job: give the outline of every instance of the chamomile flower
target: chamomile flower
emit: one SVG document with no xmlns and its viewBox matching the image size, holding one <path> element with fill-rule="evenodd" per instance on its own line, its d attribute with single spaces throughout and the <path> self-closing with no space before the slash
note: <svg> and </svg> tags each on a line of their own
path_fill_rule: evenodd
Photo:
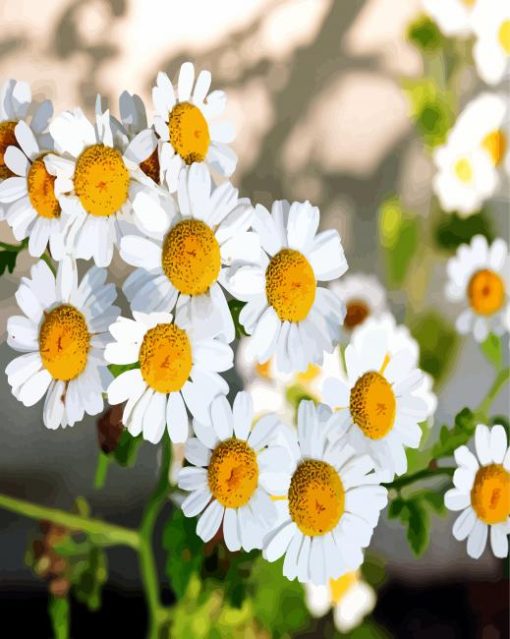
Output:
<svg viewBox="0 0 510 639">
<path fill-rule="evenodd" d="M 140 218 L 144 215 L 161 226 L 162 232 L 152 239 L 138 236 L 127 236 L 121 240 L 121 257 L 129 264 L 139 267 L 126 279 L 123 290 L 134 310 L 147 312 L 173 309 L 176 304 L 181 313 L 185 313 L 194 325 L 203 324 L 214 325 L 230 343 L 235 335 L 232 317 L 222 288 L 219 283 L 235 259 L 249 259 L 260 252 L 258 239 L 254 233 L 248 232 L 253 210 L 248 200 L 238 198 L 238 192 L 228 181 L 213 189 L 209 172 L 203 164 L 193 164 L 188 172 L 181 173 L 178 194 L 179 211 L 152 196 L 141 194 L 135 199 L 134 206 Z"/>
<path fill-rule="evenodd" d="M 233 355 L 231 348 L 216 338 L 213 333 L 199 335 L 178 316 L 174 322 L 171 313 L 145 313 L 133 311 L 134 319 L 120 318 L 109 329 L 115 340 L 106 346 L 105 357 L 108 362 L 121 365 L 132 364 L 138 366 L 121 374 L 108 386 L 108 399 L 110 404 L 118 404 L 127 400 L 123 414 L 123 423 L 134 437 L 142 433 L 144 439 L 154 444 L 160 441 L 166 428 L 172 442 L 185 442 L 188 436 L 188 424 L 187 407 L 193 416 L 208 424 L 209 418 L 209 408 L 214 396 L 228 393 L 228 385 L 218 373 L 232 368 Z"/>
<path fill-rule="evenodd" d="M 306 370 L 310 363 L 318 364 L 322 362 L 324 351 L 330 352 L 340 336 L 340 326 L 345 314 L 344 304 L 328 288 L 318 286 L 318 281 L 331 281 L 341 276 L 348 268 L 338 232 L 333 229 L 316 234 L 319 223 L 319 210 L 308 202 L 288 204 L 285 200 L 273 203 L 271 215 L 262 205 L 257 205 L 252 225 L 260 237 L 262 248 L 256 262 L 249 263 L 248 259 L 233 266 L 224 279 L 225 285 L 234 297 L 247 302 L 240 314 L 240 322 L 251 337 L 249 347 L 258 362 L 263 363 L 275 355 L 278 369 L 285 372 Z"/>
<path fill-rule="evenodd" d="M 508 535 L 510 531 L 510 451 L 504 426 L 496 425 L 489 429 L 486 425 L 479 424 L 476 429 L 474 441 L 476 456 L 464 445 L 456 449 L 454 454 L 458 467 L 453 476 L 454 487 L 445 493 L 445 505 L 449 510 L 462 512 L 455 522 L 453 528 L 453 536 L 460 541 L 467 539 L 467 554 L 473 558 L 478 559 L 485 550 L 488 534 L 490 528 L 490 543 L 495 557 L 505 558 L 508 553 Z"/>
<path fill-rule="evenodd" d="M 56 278 L 43 260 L 32 266 L 30 278 L 23 277 L 16 293 L 16 299 L 24 315 L 10 317 L 7 325 L 8 343 L 13 349 L 26 353 L 10 362 L 5 371 L 14 396 L 26 406 L 32 406 L 46 394 L 43 412 L 43 423 L 50 429 L 72 425 L 83 418 L 84 414 L 95 415 L 103 410 L 103 394 L 112 378 L 103 355 L 105 344 L 109 340 L 108 327 L 117 319 L 120 309 L 112 304 L 116 297 L 114 284 L 105 284 L 106 270 L 93 267 L 88 270 L 79 284 L 75 260 L 65 256 L 59 263 Z"/>
<path fill-rule="evenodd" d="M 180 173 L 195 162 L 205 162 L 209 168 L 223 176 L 230 177 L 234 171 L 237 163 L 237 156 L 228 145 L 234 139 L 234 129 L 231 123 L 226 121 L 217 121 L 224 111 L 226 100 L 224 91 L 214 91 L 210 93 L 211 75 L 209 71 L 202 70 L 195 81 L 195 70 L 192 62 L 186 62 L 181 66 L 176 88 L 165 73 L 159 72 L 152 94 L 156 113 L 154 120 L 155 129 L 162 142 L 160 157 L 161 168 L 170 192 L 177 191 Z"/>
<path fill-rule="evenodd" d="M 265 537 L 263 555 L 268 561 L 274 561 L 285 555 L 283 574 L 289 579 L 321 585 L 359 567 L 363 560 L 363 551 L 369 544 L 380 513 L 387 503 L 387 489 L 379 484 L 380 477 L 373 471 L 373 462 L 367 455 L 355 456 L 353 449 L 340 440 L 327 444 L 326 432 L 339 427 L 340 417 L 323 404 L 316 406 L 310 401 L 302 401 L 298 407 L 297 441 L 289 441 L 293 431 L 288 430 L 289 446 L 293 459 L 292 469 L 288 476 L 283 500 L 275 502 L 281 506 L 282 514 L 278 526 Z M 276 489 L 270 491 L 274 496 L 279 494 Z"/>
<path fill-rule="evenodd" d="M 315 617 L 323 617 L 332 607 L 335 626 L 341 633 L 349 633 L 362 623 L 364 618 L 374 610 L 376 599 L 376 594 L 373 588 L 361 578 L 359 571 L 352 571 L 337 579 L 329 581 L 327 585 L 316 585 L 309 583 L 305 583 L 305 601 L 310 612 Z"/>
<path fill-rule="evenodd" d="M 358 327 L 369 317 L 373 316 L 378 317 L 386 310 L 386 293 L 384 288 L 374 276 L 359 273 L 347 275 L 330 286 L 330 290 L 336 294 L 343 302 L 346 308 L 346 314 L 343 323 L 343 328 L 345 332 L 349 333 L 353 331 Z"/>
<path fill-rule="evenodd" d="M 325 380 L 323 387 L 323 395 L 327 404 L 336 410 L 339 418 L 338 425 L 330 434 L 332 441 L 343 438 L 359 453 L 367 453 L 373 458 L 380 469 L 384 470 L 387 481 L 391 481 L 394 474 L 401 475 L 407 470 L 405 447 L 418 448 L 422 433 L 419 424 L 429 416 L 436 405 L 430 401 L 423 373 L 417 368 L 417 354 L 415 348 L 411 346 L 400 331 L 389 330 L 385 322 L 374 319 L 356 333 L 345 351 L 345 362 L 346 372 L 340 371 L 339 375 Z"/>
<path fill-rule="evenodd" d="M 285 448 L 274 443 L 279 429 L 279 421 L 275 415 L 264 416 L 252 425 L 254 413 L 250 395 L 244 391 L 236 395 L 232 409 L 224 396 L 216 397 L 211 406 L 211 426 L 205 426 L 196 420 L 193 424 L 196 437 L 189 439 L 185 449 L 185 457 L 192 465 L 184 468 L 179 472 L 178 487 L 191 493 L 182 503 L 183 512 L 188 518 L 201 514 L 197 526 L 197 534 L 205 541 L 210 541 L 221 526 L 227 548 L 231 551 L 261 549 L 263 538 L 276 520 L 277 512 L 266 487 L 290 459 Z"/>
<path fill-rule="evenodd" d="M 462 303 L 466 307 L 457 318 L 456 327 L 459 333 L 464 334 L 472 333 L 478 342 L 484 341 L 490 332 L 500 335 L 507 330 L 506 314 L 510 300 L 510 258 L 507 244 L 501 239 L 496 239 L 490 247 L 485 237 L 479 235 L 474 237 L 469 245 L 460 245 L 455 256 L 447 262 L 448 280 L 445 291 L 447 298 L 452 301 Z"/>
<path fill-rule="evenodd" d="M 471 22 L 476 39 L 473 49 L 473 55 L 478 73 L 482 80 L 489 84 L 494 85 L 500 83 L 510 72 L 510 8 L 506 2 L 494 2 L 490 0 L 478 0 L 472 13 Z"/>
<path fill-rule="evenodd" d="M 471 15 L 477 0 L 422 0 L 422 5 L 427 15 L 435 21 L 443 33 L 447 36 L 467 36 L 471 34 Z"/>
<path fill-rule="evenodd" d="M 66 221 L 65 236 L 66 250 L 76 258 L 93 259 L 98 266 L 108 266 L 112 260 L 114 246 L 118 245 L 121 237 L 128 232 L 133 233 L 138 222 L 132 210 L 133 197 L 141 191 L 149 191 L 156 186 L 138 166 L 137 137 L 124 147 L 121 136 L 113 135 L 111 118 L 108 110 L 102 113 L 99 99 L 96 106 L 96 122 L 94 126 L 79 109 L 65 112 L 56 117 L 50 124 L 50 132 L 55 142 L 55 150 L 63 155 L 48 154 L 43 158 L 49 172 L 56 176 L 55 187 Z"/>
</svg>

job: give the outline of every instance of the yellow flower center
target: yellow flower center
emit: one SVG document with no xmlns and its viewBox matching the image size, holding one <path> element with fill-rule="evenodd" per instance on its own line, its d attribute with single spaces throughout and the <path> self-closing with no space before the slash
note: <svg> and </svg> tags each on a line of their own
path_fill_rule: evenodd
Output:
<svg viewBox="0 0 510 639">
<path fill-rule="evenodd" d="M 396 399 L 391 385 L 381 373 L 370 371 L 362 375 L 356 382 L 350 393 L 350 410 L 353 420 L 368 438 L 376 440 L 382 438 L 393 428 L 396 412 Z"/>
<path fill-rule="evenodd" d="M 353 299 L 346 303 L 346 315 L 344 321 L 344 326 L 350 330 L 363 323 L 370 313 L 369 308 L 366 303 L 358 299 Z"/>
<path fill-rule="evenodd" d="M 314 364 L 309 364 L 306 370 L 296 375 L 296 381 L 302 384 L 306 384 L 312 381 L 318 377 L 321 371 L 320 367 Z"/>
<path fill-rule="evenodd" d="M 506 55 L 510 55 L 510 18 L 502 22 L 499 28 L 498 33 L 498 40 Z"/>
<path fill-rule="evenodd" d="M 473 178 L 473 172 L 472 167 L 470 161 L 464 157 L 457 160 L 454 166 L 454 171 L 458 179 L 462 182 L 466 184 L 470 183 Z"/>
<path fill-rule="evenodd" d="M 257 487 L 259 471 L 256 454 L 252 448 L 244 441 L 232 438 L 219 443 L 212 453 L 208 469 L 208 482 L 212 495 L 224 506 L 228 508 L 238 508 L 247 504 Z"/>
<path fill-rule="evenodd" d="M 17 121 L 2 121 L 0 124 L 0 180 L 2 180 L 13 176 L 14 174 L 5 164 L 4 156 L 7 148 L 12 145 L 19 148 L 15 135 L 14 130 L 17 124 Z"/>
<path fill-rule="evenodd" d="M 256 371 L 258 375 L 264 378 L 269 379 L 271 378 L 271 360 L 267 360 L 266 362 L 262 363 L 257 363 L 255 367 Z"/>
<path fill-rule="evenodd" d="M 500 310 L 504 304 L 505 298 L 505 286 L 501 277 L 496 273 L 489 269 L 484 269 L 475 273 L 471 278 L 469 282 L 467 292 L 470 305 L 477 314 L 484 315 L 490 315 Z"/>
<path fill-rule="evenodd" d="M 157 392 L 164 393 L 178 392 L 188 380 L 192 367 L 192 351 L 190 341 L 186 332 L 174 324 L 159 324 L 148 330 L 143 339 L 139 353 L 140 368 L 142 376 L 148 385 Z"/>
<path fill-rule="evenodd" d="M 462 0 L 462 2 L 466 7 L 470 8 L 474 6 L 476 1 L 477 0 Z"/>
<path fill-rule="evenodd" d="M 266 294 L 269 304 L 273 307 L 281 321 L 299 322 L 306 318 L 315 300 L 316 288 L 316 279 L 312 268 L 306 257 L 296 250 L 285 248 L 273 256 L 266 270 Z"/>
<path fill-rule="evenodd" d="M 130 180 L 129 172 L 118 150 L 102 144 L 95 144 L 85 149 L 77 159 L 74 176 L 74 186 L 76 194 L 84 208 L 88 213 L 94 216 L 108 216 L 116 213 L 127 200 Z"/>
<path fill-rule="evenodd" d="M 54 191 L 54 184 L 56 177 L 48 173 L 42 155 L 32 163 L 28 172 L 27 183 L 28 195 L 33 208 L 35 209 L 39 216 L 51 219 L 60 217 L 61 208 Z"/>
<path fill-rule="evenodd" d="M 165 237 L 162 250 L 162 267 L 165 274 L 178 291 L 187 295 L 201 295 L 207 292 L 210 287 L 217 279 L 221 266 L 221 258 L 219 245 L 211 228 L 201 220 L 191 219 L 186 219 L 175 225 Z"/>
<path fill-rule="evenodd" d="M 503 131 L 499 130 L 494 130 L 486 135 L 482 141 L 482 146 L 489 154 L 494 165 L 497 166 L 501 163 L 505 153 L 507 144 L 506 137 Z"/>
<path fill-rule="evenodd" d="M 66 381 L 74 379 L 83 372 L 87 364 L 87 358 L 90 346 L 90 335 L 85 318 L 81 312 L 71 305 L 63 304 L 45 314 L 39 333 L 39 346 L 42 363 L 54 379 Z"/>
<path fill-rule="evenodd" d="M 175 105 L 169 115 L 169 120 L 168 124 L 170 141 L 174 149 L 184 161 L 188 165 L 194 162 L 201 162 L 205 160 L 208 152 L 210 141 L 210 137 L 208 124 L 204 116 L 199 108 L 188 102 L 182 102 Z"/>
<path fill-rule="evenodd" d="M 471 494 L 471 504 L 477 515 L 481 520 L 487 524 L 495 524 L 503 522 L 510 516 L 510 473 L 506 471 L 502 465 L 498 464 L 491 464 L 486 466 L 481 467 L 477 472 Z"/>
<path fill-rule="evenodd" d="M 338 523 L 344 511 L 345 492 L 340 478 L 334 467 L 325 461 L 308 459 L 300 463 L 292 477 L 288 495 L 290 516 L 302 532 L 308 536 L 315 536 L 322 535 L 334 529 Z"/>
<path fill-rule="evenodd" d="M 157 146 L 150 156 L 149 156 L 139 164 L 142 171 L 155 182 L 159 184 L 160 176 L 160 166 Z"/>
<path fill-rule="evenodd" d="M 346 573 L 337 579 L 330 579 L 329 584 L 330 589 L 331 601 L 334 605 L 338 604 L 350 588 L 359 581 L 359 572 L 356 571 Z"/>
</svg>

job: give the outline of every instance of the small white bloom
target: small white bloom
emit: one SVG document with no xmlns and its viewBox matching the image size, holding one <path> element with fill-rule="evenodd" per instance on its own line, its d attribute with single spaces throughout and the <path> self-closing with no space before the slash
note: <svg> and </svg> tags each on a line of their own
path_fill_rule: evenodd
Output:
<svg viewBox="0 0 510 639">
<path fill-rule="evenodd" d="M 477 0 L 476 5 L 471 15 L 471 23 L 476 39 L 473 49 L 473 54 L 478 73 L 485 82 L 492 85 L 497 84 L 510 74 L 510 6 L 505 2 L 495 2 L 491 0 Z"/>
<path fill-rule="evenodd" d="M 387 304 L 386 299 L 386 291 L 376 277 L 360 273 L 349 274 L 330 285 L 330 290 L 338 296 L 346 306 L 346 313 L 343 324 L 343 330 L 345 334 L 349 334 L 363 324 L 366 319 L 370 317 L 379 317 L 382 313 L 386 311 Z"/>
<path fill-rule="evenodd" d="M 472 32 L 470 19 L 477 0 L 422 0 L 422 6 L 425 11 L 437 24 L 442 32 L 447 36 L 468 36 Z"/>
</svg>

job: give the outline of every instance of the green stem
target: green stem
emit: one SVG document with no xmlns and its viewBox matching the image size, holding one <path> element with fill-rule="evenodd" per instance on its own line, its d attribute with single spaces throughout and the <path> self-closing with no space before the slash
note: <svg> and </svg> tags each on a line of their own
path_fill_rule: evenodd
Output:
<svg viewBox="0 0 510 639">
<path fill-rule="evenodd" d="M 505 368 L 498 372 L 494 381 L 486 396 L 475 411 L 475 415 L 482 421 L 487 421 L 488 415 L 492 404 L 495 399 L 505 384 L 510 378 L 510 368 Z"/>
<path fill-rule="evenodd" d="M 455 470 L 453 467 L 441 467 L 439 468 L 426 468 L 409 475 L 402 476 L 389 483 L 384 484 L 388 489 L 392 488 L 398 490 L 405 486 L 424 479 L 428 479 L 439 476 L 444 475 L 452 476 Z"/>
<path fill-rule="evenodd" d="M 94 481 L 94 486 L 97 490 L 101 489 L 104 485 L 106 478 L 110 461 L 110 457 L 104 453 L 100 451 L 98 457 L 95 476 Z"/>
<path fill-rule="evenodd" d="M 166 434 L 163 440 L 161 465 L 159 481 L 149 499 L 142 517 L 139 533 L 140 542 L 139 549 L 139 557 L 141 574 L 144 587 L 149 618 L 149 628 L 148 635 L 149 639 L 157 639 L 163 624 L 168 621 L 169 613 L 161 604 L 158 574 L 152 546 L 152 539 L 156 520 L 163 506 L 166 502 L 169 490 L 169 475 L 171 460 L 171 446 L 169 438 Z"/>
<path fill-rule="evenodd" d="M 91 534 L 96 536 L 95 543 L 103 546 L 124 545 L 138 550 L 140 544 L 140 539 L 137 531 L 102 521 L 98 519 L 92 519 L 57 509 L 38 505 L 19 499 L 0 494 L 0 508 L 37 520 L 47 520 L 73 530 Z"/>
</svg>

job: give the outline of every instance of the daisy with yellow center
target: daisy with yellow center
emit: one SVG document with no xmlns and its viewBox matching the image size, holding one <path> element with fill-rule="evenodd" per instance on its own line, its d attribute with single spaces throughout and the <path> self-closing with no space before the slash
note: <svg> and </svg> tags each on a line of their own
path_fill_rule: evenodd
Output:
<svg viewBox="0 0 510 639">
<path fill-rule="evenodd" d="M 273 203 L 271 215 L 262 205 L 257 205 L 252 225 L 259 236 L 262 247 L 257 260 L 251 263 L 248 257 L 231 269 L 224 283 L 233 296 L 247 303 L 242 310 L 239 318 L 246 331 L 250 335 L 249 350 L 258 363 L 262 364 L 275 355 L 277 368 L 285 373 L 295 371 L 305 371 L 310 364 L 321 364 L 324 351 L 331 352 L 340 337 L 340 327 L 345 314 L 344 304 L 330 290 L 318 284 L 322 281 L 328 282 L 340 277 L 348 268 L 338 232 L 334 229 L 318 233 L 319 210 L 308 202 L 290 204 L 284 200 Z"/>
<path fill-rule="evenodd" d="M 126 263 L 139 267 L 126 279 L 123 290 L 134 310 L 147 312 L 173 309 L 176 304 L 195 327 L 206 323 L 209 330 L 223 335 L 229 343 L 234 339 L 234 326 L 225 295 L 221 286 L 235 260 L 254 258 L 260 251 L 257 236 L 247 231 L 252 217 L 252 208 L 247 199 L 238 199 L 238 191 L 228 182 L 214 188 L 207 168 L 202 164 L 194 164 L 188 172 L 182 173 L 178 191 L 178 211 L 169 200 L 163 201 L 161 196 L 140 194 L 135 200 L 134 207 L 139 218 L 146 216 L 153 221 L 153 228 L 159 223 L 162 231 L 159 235 L 148 238 L 133 235 L 124 237 L 121 243 L 121 256 Z"/>
<path fill-rule="evenodd" d="M 500 335 L 508 330 L 506 315 L 510 302 L 510 257 L 507 244 L 501 239 L 497 239 L 489 246 L 485 236 L 474 236 L 469 245 L 461 245 L 454 256 L 447 263 L 448 280 L 445 291 L 449 300 L 463 304 L 465 308 L 457 318 L 456 327 L 459 333 L 464 334 L 472 333 L 478 342 L 484 341 L 490 332 Z"/>
<path fill-rule="evenodd" d="M 335 282 L 330 286 L 330 290 L 341 299 L 345 305 L 346 313 L 343 323 L 343 332 L 348 335 L 359 328 L 370 317 L 379 317 L 386 309 L 386 292 L 375 276 L 358 273 L 353 274 L 348 274 L 340 280 Z"/>
<path fill-rule="evenodd" d="M 282 492 L 275 487 L 270 493 L 284 498 L 274 502 L 280 510 L 279 524 L 264 539 L 263 556 L 269 561 L 274 561 L 285 555 L 283 574 L 289 579 L 321 585 L 359 567 L 363 560 L 363 551 L 369 544 L 380 513 L 387 503 L 387 490 L 379 484 L 379 475 L 372 472 L 374 464 L 368 455 L 356 456 L 352 448 L 340 440 L 333 443 L 327 443 L 326 432 L 339 427 L 339 417 L 323 404 L 316 406 L 310 401 L 302 401 L 298 407 L 297 440 L 292 430 L 286 432 L 292 465 Z"/>
<path fill-rule="evenodd" d="M 507 77 L 510 71 L 510 9 L 505 2 L 494 2 L 490 0 L 478 0 L 476 7 L 472 14 L 471 23 L 476 39 L 473 49 L 473 55 L 478 73 L 482 80 L 491 85 L 496 85 Z"/>
<path fill-rule="evenodd" d="M 9 318 L 7 326 L 8 345 L 25 354 L 13 360 L 5 370 L 14 396 L 26 406 L 34 405 L 46 394 L 43 412 L 43 423 L 50 429 L 71 425 L 83 419 L 84 414 L 95 415 L 103 411 L 103 393 L 112 378 L 103 355 L 110 324 L 116 320 L 120 309 L 112 304 L 117 296 L 114 284 L 105 284 L 106 270 L 93 267 L 86 272 L 79 285 L 76 264 L 73 259 L 65 256 L 59 264 L 56 279 L 46 262 L 40 261 L 31 268 L 31 278 L 23 278 L 15 297 L 24 315 Z"/>
<path fill-rule="evenodd" d="M 229 346 L 202 331 L 200 334 L 178 316 L 175 321 L 170 313 L 144 313 L 133 311 L 134 319 L 119 318 L 109 329 L 115 341 L 108 344 L 105 351 L 106 360 L 113 364 L 136 366 L 124 372 L 112 381 L 108 389 L 108 399 L 110 404 L 126 403 L 123 414 L 123 422 L 133 436 L 142 435 L 145 440 L 158 444 L 167 429 L 172 442 L 185 442 L 188 436 L 188 424 L 187 407 L 193 416 L 209 424 L 209 407 L 215 395 L 228 393 L 228 386 L 218 373 L 232 368 L 233 353 Z"/>
<path fill-rule="evenodd" d="M 490 544 L 495 557 L 504 558 L 508 555 L 508 534 L 510 534 L 510 449 L 508 445 L 506 432 L 503 426 L 497 424 L 491 428 L 480 424 L 476 428 L 474 441 L 476 456 L 464 445 L 457 448 L 454 454 L 458 467 L 453 476 L 454 487 L 445 493 L 445 505 L 449 510 L 462 512 L 455 522 L 453 528 L 453 535 L 459 542 L 467 538 L 467 554 L 473 558 L 478 559 L 485 549 L 490 528 Z"/>
<path fill-rule="evenodd" d="M 343 438 L 357 451 L 369 454 L 384 473 L 386 481 L 392 481 L 394 474 L 401 475 L 408 469 L 405 447 L 415 448 L 419 446 L 422 432 L 419 424 L 430 416 L 435 409 L 435 397 L 430 391 L 430 383 L 418 368 L 418 347 L 405 328 L 396 326 L 393 318 L 388 315 L 378 320 L 374 318 L 357 331 L 345 351 L 346 370 L 340 369 L 336 375 L 325 380 L 322 389 L 324 400 L 339 416 L 338 427 L 328 434 L 332 441 Z"/>
<path fill-rule="evenodd" d="M 449 36 L 456 36 L 467 37 L 472 33 L 471 16 L 476 5 L 479 0 L 421 0 L 422 7 L 429 17 L 435 21 L 444 35 Z"/>
<path fill-rule="evenodd" d="M 117 128 L 108 111 L 103 112 L 99 97 L 96 104 L 96 121 L 94 126 L 79 109 L 63 112 L 52 121 L 49 128 L 55 143 L 55 151 L 66 155 L 48 154 L 44 156 L 44 163 L 49 173 L 56 177 L 54 187 L 64 216 L 66 250 L 76 258 L 93 259 L 98 266 L 108 266 L 112 260 L 114 246 L 118 245 L 121 237 L 139 223 L 132 210 L 132 202 L 137 193 L 153 191 L 155 183 L 143 173 L 137 162 L 139 140 L 135 137 L 129 144 L 125 136 L 113 134 Z"/>
<path fill-rule="evenodd" d="M 155 130 L 161 141 L 160 165 L 170 192 L 177 191 L 180 173 L 194 163 L 206 163 L 210 169 L 222 176 L 231 177 L 237 163 L 237 156 L 228 145 L 234 139 L 234 130 L 232 124 L 226 121 L 217 121 L 224 111 L 226 100 L 224 91 L 214 91 L 210 93 L 211 75 L 209 71 L 201 71 L 195 81 L 195 70 L 192 62 L 186 62 L 181 66 L 176 88 L 165 73 L 159 72 L 152 93 L 156 114 L 154 118 Z"/>
<path fill-rule="evenodd" d="M 330 580 L 327 585 L 321 585 L 317 586 L 310 583 L 305 584 L 305 600 L 310 613 L 315 617 L 321 617 L 328 613 L 330 609 L 333 609 L 334 624 L 341 633 L 349 633 L 362 623 L 364 618 L 374 610 L 376 599 L 376 594 L 372 587 L 362 579 L 359 570 L 347 573 L 338 579 Z"/>
<path fill-rule="evenodd" d="M 182 503 L 183 512 L 188 517 L 200 516 L 197 526 L 197 534 L 205 541 L 212 539 L 221 527 L 227 548 L 232 551 L 261 548 L 264 535 L 273 526 L 278 514 L 267 490 L 267 485 L 274 476 L 281 472 L 281 463 L 289 462 L 287 450 L 275 444 L 280 425 L 276 415 L 266 415 L 253 424 L 254 413 L 252 399 L 247 392 L 239 392 L 231 408 L 225 396 L 216 397 L 211 406 L 211 426 L 205 426 L 198 420 L 193 421 L 195 436 L 186 442 L 185 457 L 191 465 L 184 468 L 179 472 L 178 487 L 190 493 Z"/>
</svg>

